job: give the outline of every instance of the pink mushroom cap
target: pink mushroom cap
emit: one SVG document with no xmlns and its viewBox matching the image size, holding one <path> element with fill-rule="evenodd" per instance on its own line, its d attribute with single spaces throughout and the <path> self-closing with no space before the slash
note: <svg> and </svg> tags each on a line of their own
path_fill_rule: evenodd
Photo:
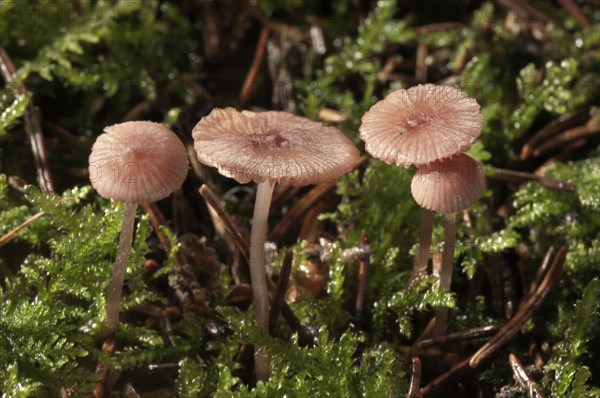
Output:
<svg viewBox="0 0 600 398">
<path fill-rule="evenodd" d="M 188 168 L 187 153 L 183 144 L 177 135 L 161 124 L 147 121 L 132 121 L 106 127 L 94 144 L 89 159 L 90 178 L 92 185 L 102 197 L 113 200 L 128 203 L 146 204 L 165 198 L 181 186 L 187 174 Z"/>
<path fill-rule="evenodd" d="M 272 184 L 293 185 L 298 186 L 336 181 L 343 174 L 351 170 L 358 161 L 360 154 L 355 145 L 339 129 L 284 112 L 270 111 L 257 113 L 248 111 L 239 112 L 232 108 L 215 109 L 198 123 L 193 130 L 193 136 L 198 157 L 201 162 L 218 169 L 221 174 L 242 183 L 253 181 L 260 183 L 268 181 Z"/>
<path fill-rule="evenodd" d="M 373 156 L 390 164 L 394 162 L 400 166 L 409 167 L 413 165 L 420 166 L 468 150 L 475 140 L 480 136 L 483 118 L 479 111 L 480 107 L 476 100 L 468 96 L 466 92 L 452 86 L 425 84 L 412 87 L 407 90 L 401 89 L 393 92 L 374 105 L 363 115 L 360 129 L 360 137 L 365 143 L 365 150 Z"/>
<path fill-rule="evenodd" d="M 479 163 L 465 154 L 458 154 L 452 157 L 433 162 L 418 169 L 411 182 L 411 191 L 415 200 L 422 208 L 443 213 L 453 213 L 467 208 L 471 205 L 480 197 L 484 190 L 486 180 L 482 169 Z"/>
</svg>

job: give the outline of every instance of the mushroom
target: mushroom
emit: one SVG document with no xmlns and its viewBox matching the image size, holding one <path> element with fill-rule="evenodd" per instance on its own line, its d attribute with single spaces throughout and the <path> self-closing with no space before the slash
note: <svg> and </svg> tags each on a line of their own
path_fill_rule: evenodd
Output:
<svg viewBox="0 0 600 398">
<path fill-rule="evenodd" d="M 106 317 L 106 327 L 111 334 L 116 328 L 119 321 L 119 306 L 121 299 L 121 293 L 132 243 L 134 223 L 137 205 L 150 203 L 166 197 L 181 186 L 187 174 L 188 166 L 187 153 L 182 143 L 174 133 L 159 123 L 144 121 L 132 121 L 106 127 L 94 144 L 89 159 L 90 180 L 99 195 L 105 198 L 125 203 L 122 225 L 116 259 L 108 290 Z"/>
<path fill-rule="evenodd" d="M 426 84 L 413 87 L 406 90 L 402 89 L 393 92 L 377 103 L 362 117 L 362 123 L 359 129 L 361 138 L 365 143 L 365 150 L 373 156 L 389 164 L 394 163 L 407 168 L 413 165 L 419 167 L 437 160 L 443 159 L 467 150 L 480 135 L 483 118 L 479 111 L 479 104 L 465 92 L 453 86 Z M 426 273 L 432 234 L 433 213 L 422 207 L 419 253 L 416 257 L 411 280 Z"/>
<path fill-rule="evenodd" d="M 270 111 L 258 113 L 246 111 L 239 112 L 232 108 L 215 109 L 198 123 L 193 130 L 194 145 L 200 162 L 216 167 L 222 175 L 232 178 L 242 184 L 252 181 L 258 183 L 251 232 L 249 261 L 255 313 L 255 318 L 260 329 L 268 332 L 269 306 L 266 280 L 264 246 L 267 232 L 267 218 L 275 184 L 301 186 L 335 181 L 343 174 L 351 170 L 358 160 L 360 154 L 354 144 L 338 129 L 284 112 Z M 259 380 L 267 380 L 269 372 L 268 354 L 257 351 L 255 358 L 256 375 Z"/>
<path fill-rule="evenodd" d="M 432 211 L 444 213 L 445 217 L 444 229 L 445 228 L 444 246 L 440 276 L 440 288 L 446 291 L 450 289 L 456 238 L 455 217 L 455 212 L 466 209 L 480 197 L 485 187 L 485 177 L 479 163 L 465 154 L 458 154 L 452 157 L 433 162 L 419 168 L 413 178 L 411 184 L 411 191 L 415 200 L 422 208 Z M 436 332 L 438 336 L 445 334 L 448 310 L 447 308 L 437 308 L 436 313 Z"/>
</svg>

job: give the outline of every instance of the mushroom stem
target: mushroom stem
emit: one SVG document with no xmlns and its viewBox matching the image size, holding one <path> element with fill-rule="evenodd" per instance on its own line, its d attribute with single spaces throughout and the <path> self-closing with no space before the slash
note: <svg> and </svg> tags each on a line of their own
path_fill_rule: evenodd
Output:
<svg viewBox="0 0 600 398">
<path fill-rule="evenodd" d="M 250 256 L 249 261 L 255 314 L 255 318 L 260 329 L 268 333 L 269 323 L 269 313 L 268 290 L 266 282 L 265 261 L 264 247 L 267 233 L 267 221 L 274 185 L 266 181 L 257 184 L 257 190 L 252 224 L 250 244 Z M 262 350 L 255 350 L 255 368 L 257 380 L 267 380 L 269 375 L 269 359 L 267 353 Z"/>
<path fill-rule="evenodd" d="M 442 256 L 442 262 L 440 276 L 440 288 L 444 291 L 448 291 L 450 290 L 454 256 L 454 252 L 456 241 L 455 213 L 445 213 L 444 227 L 445 231 L 444 242 L 444 248 Z M 440 307 L 436 309 L 436 336 L 441 336 L 446 333 L 448 313 L 448 307 Z"/>
<path fill-rule="evenodd" d="M 122 226 L 116 260 L 108 289 L 106 316 L 106 326 L 111 333 L 117 328 L 119 321 L 119 309 L 122 293 L 122 289 L 126 272 L 128 261 L 132 246 L 134 222 L 137 208 L 137 204 L 133 203 L 126 203 L 124 209 Z"/>
<path fill-rule="evenodd" d="M 427 265 L 429 258 L 431 242 L 433 221 L 434 213 L 427 209 L 421 207 L 421 226 L 419 248 L 417 258 L 416 256 L 413 271 L 410 280 L 413 281 L 419 277 L 425 275 L 427 272 Z"/>
</svg>

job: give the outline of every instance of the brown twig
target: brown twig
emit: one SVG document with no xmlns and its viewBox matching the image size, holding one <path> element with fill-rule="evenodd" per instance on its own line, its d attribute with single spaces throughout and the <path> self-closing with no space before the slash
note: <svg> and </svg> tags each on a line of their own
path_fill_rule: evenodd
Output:
<svg viewBox="0 0 600 398">
<path fill-rule="evenodd" d="M 567 143 L 591 136 L 600 133 L 600 125 L 596 123 L 594 119 L 590 119 L 590 121 L 584 125 L 567 130 L 557 135 L 551 139 L 545 142 L 534 150 L 532 153 L 533 156 L 538 157 L 547 153 L 556 148 L 563 146 Z"/>
<path fill-rule="evenodd" d="M 45 213 L 44 211 L 40 211 L 7 233 L 0 238 L 0 247 L 2 247 L 13 239 L 22 231 L 38 219 L 42 217 Z"/>
<path fill-rule="evenodd" d="M 44 125 L 46 126 L 49 131 L 58 137 L 65 142 L 65 143 L 73 148 L 88 154 L 91 150 L 92 145 L 88 142 L 83 141 L 78 137 L 65 128 L 54 123 L 50 121 L 45 121 Z"/>
<path fill-rule="evenodd" d="M 425 83 L 427 80 L 427 75 L 428 73 L 426 61 L 428 53 L 428 49 L 427 44 L 423 43 L 424 42 L 419 42 L 416 49 L 416 56 L 415 79 L 416 83 Z"/>
<path fill-rule="evenodd" d="M 102 398 L 106 396 L 106 389 L 111 390 L 110 385 L 113 378 L 109 377 L 112 370 L 109 368 L 107 363 L 103 361 L 98 361 L 96 368 L 96 374 L 100 375 L 100 379 L 96 382 L 94 394 L 96 398 Z M 116 350 L 116 340 L 113 332 L 111 335 L 106 338 L 102 346 L 102 352 L 110 356 L 112 356 Z"/>
<path fill-rule="evenodd" d="M 550 266 L 553 259 L 555 255 L 555 251 L 554 247 L 550 247 L 547 251 L 537 272 L 529 288 L 528 295 L 532 295 L 538 288 L 543 279 L 547 272 L 549 266 Z"/>
<path fill-rule="evenodd" d="M 315 187 L 310 191 L 301 199 L 296 204 L 281 220 L 272 230 L 269 235 L 269 240 L 279 242 L 288 232 L 304 215 L 308 210 L 324 197 L 334 192 L 336 185 L 335 183 L 325 183 Z"/>
<path fill-rule="evenodd" d="M 421 374 L 421 361 L 417 356 L 412 359 L 412 371 L 409 389 L 407 396 L 407 398 L 420 398 L 421 396 L 420 392 Z"/>
<path fill-rule="evenodd" d="M 468 25 L 460 22 L 444 22 L 440 23 L 436 23 L 425 25 L 419 26 L 414 28 L 415 33 L 419 35 L 427 33 L 438 32 L 442 31 L 462 29 L 468 27 Z"/>
<path fill-rule="evenodd" d="M 365 304 L 367 288 L 368 274 L 370 266 L 370 258 L 369 251 L 365 251 L 365 255 L 363 255 L 359 264 L 357 293 L 355 303 L 355 322 L 358 329 L 361 329 L 362 323 L 362 318 Z M 359 243 L 361 247 L 365 247 L 368 243 L 366 232 L 362 229 Z"/>
<path fill-rule="evenodd" d="M 554 23 L 553 19 L 535 7 L 531 5 L 524 0 L 496 0 L 500 5 L 516 13 L 519 18 L 519 20 L 523 20 L 523 14 L 531 17 L 535 19 L 540 22 L 547 23 Z"/>
<path fill-rule="evenodd" d="M 282 302 L 281 314 L 290 327 L 294 332 L 298 333 L 300 345 L 312 345 L 314 338 L 314 334 L 310 330 L 310 329 L 301 324 L 301 323 L 296 316 L 289 306 L 284 300 Z M 269 291 L 270 297 L 274 297 L 274 293 L 276 289 L 276 286 L 270 278 L 267 278 L 267 284 Z"/>
<path fill-rule="evenodd" d="M 549 177 L 541 176 L 529 173 L 505 169 L 494 168 L 492 173 L 486 174 L 488 178 L 506 181 L 514 183 L 521 183 L 531 181 L 535 181 L 545 188 L 557 191 L 574 191 L 575 187 L 572 183 L 565 181 Z"/>
<path fill-rule="evenodd" d="M 269 28 L 276 35 L 284 37 L 289 40 L 296 44 L 305 43 L 309 43 L 311 40 L 310 33 L 301 30 L 291 25 L 281 22 L 277 22 L 265 17 L 260 19 L 263 25 Z"/>
<path fill-rule="evenodd" d="M 509 356 L 509 362 L 515 379 L 529 398 L 544 398 L 544 396 L 538 389 L 535 385 L 535 382 L 531 380 L 529 376 L 516 356 L 511 353 Z"/>
<path fill-rule="evenodd" d="M 144 211 L 148 214 L 150 223 L 161 244 L 163 247 L 164 251 L 168 253 L 171 249 L 171 245 L 169 240 L 160 228 L 162 225 L 166 225 L 166 221 L 161 213 L 155 203 L 150 203 L 141 205 Z"/>
<path fill-rule="evenodd" d="M 276 322 L 284 303 L 285 294 L 287 289 L 292 268 L 293 252 L 286 250 L 281 267 L 279 276 L 273 298 L 269 316 L 269 332 L 273 337 L 275 330 Z"/>
<path fill-rule="evenodd" d="M 30 99 L 26 106 L 24 118 L 25 124 L 25 130 L 30 142 L 32 149 L 37 170 L 38 181 L 42 189 L 47 192 L 54 192 L 54 187 L 48 166 L 42 131 L 40 122 L 31 99 Z M 7 84 L 12 85 L 16 96 L 21 96 L 26 95 L 27 90 L 24 84 L 17 80 L 17 70 L 12 60 L 9 55 L 1 45 L 0 47 L 0 73 Z"/>
<path fill-rule="evenodd" d="M 454 333 L 430 339 L 420 341 L 417 345 L 420 349 L 424 349 L 434 347 L 445 345 L 460 344 L 466 342 L 478 341 L 483 339 L 487 339 L 497 334 L 499 329 L 495 326 L 485 326 L 461 332 Z"/>
<path fill-rule="evenodd" d="M 229 234 L 233 239 L 237 247 L 243 255 L 243 256 L 247 258 L 249 254 L 249 245 L 242 235 L 229 214 L 221 204 L 220 200 L 212 190 L 204 183 L 199 190 L 200 193 L 206 201 L 208 205 L 214 209 L 223 222 L 226 229 Z"/>
<path fill-rule="evenodd" d="M 582 147 L 587 143 L 587 139 L 583 139 L 577 140 L 566 144 L 559 153 L 548 159 L 540 166 L 534 171 L 534 174 L 539 175 L 543 175 L 545 170 L 550 166 L 558 162 L 563 162 L 570 159 L 575 151 L 579 150 Z"/>
<path fill-rule="evenodd" d="M 197 75 L 193 73 L 182 73 L 181 76 L 182 81 L 191 89 L 198 98 L 209 103 L 214 101 L 209 92 L 199 83 L 197 81 Z"/>
<path fill-rule="evenodd" d="M 246 239 L 244 239 L 228 212 L 220 205 L 220 201 L 208 186 L 204 185 L 200 188 L 201 193 L 205 199 L 208 197 L 212 199 L 206 202 L 211 206 L 216 205 L 219 208 L 214 208 L 222 219 L 225 224 L 228 225 L 227 230 L 230 235 L 234 240 L 239 251 L 246 254 L 243 255 L 248 259 L 249 249 L 249 245 Z M 300 322 L 291 309 L 288 304 L 283 301 L 282 305 L 281 314 L 291 328 L 299 334 L 301 342 L 304 344 L 309 344 L 312 340 L 312 334 Z M 276 288 L 274 284 L 270 278 L 267 278 L 267 285 L 270 292 L 274 292 Z M 203 195 L 208 192 L 207 196 Z"/>
<path fill-rule="evenodd" d="M 423 397 L 430 397 L 438 395 L 452 385 L 459 381 L 491 357 L 491 355 L 507 343 L 519 332 L 522 327 L 541 306 L 558 282 L 562 274 L 563 265 L 566 255 L 566 248 L 562 247 L 554 257 L 552 263 L 543 280 L 534 293 L 526 300 L 512 319 L 506 323 L 494 337 L 480 348 L 476 353 L 462 361 L 453 367 L 447 372 L 435 379 L 421 390 Z"/>
<path fill-rule="evenodd" d="M 407 367 L 412 359 L 412 358 L 418 356 L 421 351 L 418 345 L 421 341 L 429 339 L 434 335 L 436 319 L 432 317 L 426 326 L 417 339 L 413 344 L 407 351 L 404 356 L 403 362 Z"/>
<path fill-rule="evenodd" d="M 153 102 L 145 100 L 145 101 L 140 102 L 135 105 L 123 116 L 122 121 L 123 122 L 138 120 L 143 119 L 152 111 L 154 105 Z"/>
<path fill-rule="evenodd" d="M 301 225 L 298 234 L 298 240 L 305 240 L 310 243 L 317 242 L 320 233 L 323 232 L 323 226 L 325 221 L 318 219 L 320 215 L 326 212 L 331 204 L 325 201 L 318 202 L 306 212 L 304 218 L 301 222 Z"/>
<path fill-rule="evenodd" d="M 476 352 L 471 358 L 469 362 L 470 367 L 475 368 L 485 361 L 496 351 L 507 343 L 519 332 L 521 328 L 541 306 L 559 280 L 562 274 L 563 265 L 567 251 L 565 247 L 561 247 L 554 258 L 544 278 L 536 290 L 523 304 L 513 318 L 512 318 L 503 326 L 498 334 Z"/>
<path fill-rule="evenodd" d="M 266 47 L 270 32 L 270 28 L 266 25 L 264 25 L 261 31 L 251 66 L 247 74 L 240 93 L 237 107 L 238 109 L 243 108 L 253 92 L 259 70 L 264 58 Z"/>
<path fill-rule="evenodd" d="M 279 191 L 274 193 L 271 205 L 269 211 L 269 217 L 273 216 L 279 213 L 285 204 L 287 203 L 301 191 L 305 187 L 293 186 L 280 187 Z"/>
<path fill-rule="evenodd" d="M 567 11 L 580 26 L 585 29 L 591 26 L 590 22 L 583 12 L 581 10 L 574 0 L 559 0 L 559 2 L 563 8 Z"/>
<path fill-rule="evenodd" d="M 186 146 L 186 150 L 188 154 L 188 157 L 190 161 L 190 165 L 193 173 L 202 183 L 206 182 L 210 183 L 210 175 L 208 171 L 207 167 L 198 160 L 196 152 L 192 143 L 188 143 Z"/>
<path fill-rule="evenodd" d="M 546 141 L 551 137 L 567 129 L 578 126 L 586 122 L 589 118 L 589 112 L 575 112 L 566 114 L 556 119 L 542 128 L 531 137 L 527 143 L 523 145 L 520 155 L 521 160 L 527 159 L 531 155 L 534 149 L 539 145 Z"/>
</svg>

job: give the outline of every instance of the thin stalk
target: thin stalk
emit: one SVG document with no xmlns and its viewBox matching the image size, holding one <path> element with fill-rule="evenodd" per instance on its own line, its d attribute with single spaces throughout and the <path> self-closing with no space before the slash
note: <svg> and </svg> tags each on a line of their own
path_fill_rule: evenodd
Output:
<svg viewBox="0 0 600 398">
<path fill-rule="evenodd" d="M 250 256 L 249 261 L 255 314 L 255 318 L 260 329 L 268 333 L 269 327 L 269 313 L 268 290 L 266 280 L 264 247 L 267 233 L 267 222 L 270 204 L 273 192 L 274 186 L 267 181 L 257 184 L 257 190 L 252 224 L 250 244 Z M 267 380 L 269 375 L 269 358 L 267 353 L 262 349 L 256 349 L 255 354 L 255 368 L 257 380 Z"/>
<path fill-rule="evenodd" d="M 429 258 L 431 242 L 434 213 L 428 209 L 421 208 L 421 226 L 419 246 L 419 251 L 414 263 L 413 272 L 411 276 L 411 281 L 427 273 L 427 265 Z"/>
<path fill-rule="evenodd" d="M 455 213 L 447 213 L 445 216 L 444 230 L 445 228 L 444 246 L 440 276 L 440 288 L 444 291 L 448 291 L 450 290 L 454 256 L 454 252 L 456 241 Z M 440 307 L 436 309 L 436 336 L 441 336 L 445 335 L 447 326 L 448 311 L 448 307 Z"/>
<path fill-rule="evenodd" d="M 113 332 L 117 328 L 119 321 L 119 307 L 121 300 L 122 290 L 133 239 L 133 230 L 136 212 L 137 208 L 137 204 L 126 203 L 123 216 L 122 227 L 119 242 L 118 250 L 116 259 L 108 289 L 106 316 L 106 326 L 109 332 Z"/>
</svg>

